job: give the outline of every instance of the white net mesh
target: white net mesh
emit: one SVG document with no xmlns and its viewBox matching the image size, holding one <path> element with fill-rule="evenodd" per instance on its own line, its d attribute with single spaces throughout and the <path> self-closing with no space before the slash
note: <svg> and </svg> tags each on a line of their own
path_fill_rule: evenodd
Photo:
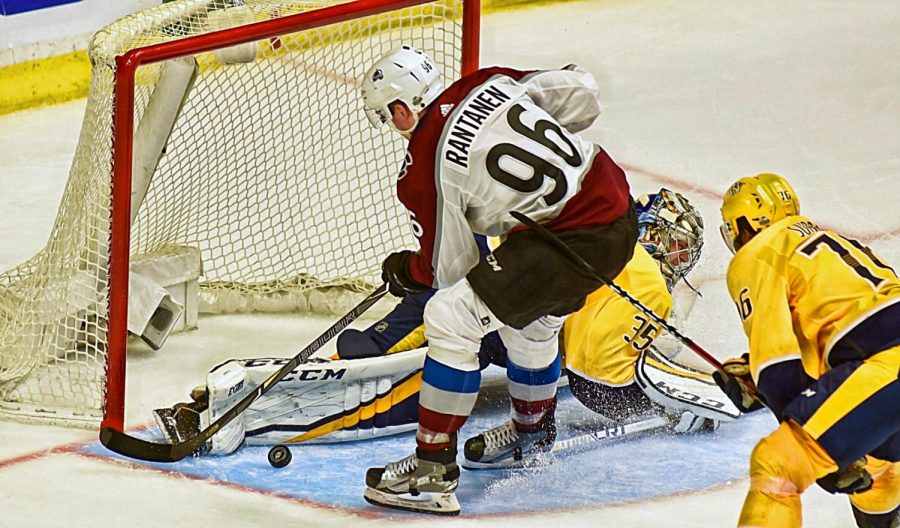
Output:
<svg viewBox="0 0 900 528">
<path fill-rule="evenodd" d="M 379 260 L 390 251 L 414 245 L 407 218 L 393 193 L 394 178 L 404 156 L 404 141 L 389 131 L 371 129 L 363 116 L 357 92 L 360 77 L 378 57 L 405 43 L 429 52 L 448 80 L 459 77 L 462 40 L 462 9 L 460 0 L 443 0 L 255 42 L 252 62 L 224 64 L 217 53 L 197 54 L 198 74 L 181 109 L 131 231 L 131 260 L 181 246 L 199 248 L 202 264 L 200 311 L 321 310 L 314 301 L 324 288 L 364 291 L 377 281 Z M 64 196 L 47 246 L 32 259 L 0 276 L 0 414 L 95 424 L 101 414 L 106 353 L 108 249 L 111 189 L 114 58 L 131 49 L 349 2 L 337 0 L 315 2 L 260 0 L 181 0 L 123 18 L 96 34 L 91 45 L 92 81 L 81 135 Z M 159 81 L 162 63 L 139 67 L 136 78 L 134 118 L 138 124 Z"/>
</svg>

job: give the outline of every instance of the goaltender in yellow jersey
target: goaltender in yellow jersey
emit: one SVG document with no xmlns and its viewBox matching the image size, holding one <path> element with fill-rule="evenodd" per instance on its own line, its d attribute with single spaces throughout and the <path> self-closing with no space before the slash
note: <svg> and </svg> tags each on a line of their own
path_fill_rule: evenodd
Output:
<svg viewBox="0 0 900 528">
<path fill-rule="evenodd" d="M 857 525 L 863 528 L 897 528 L 900 494 L 900 394 L 900 281 L 892 268 L 865 245 L 822 228 L 799 214 L 799 201 L 786 180 L 772 173 L 739 179 L 728 191 L 723 202 L 723 238 L 735 254 L 728 269 L 727 284 L 749 340 L 749 357 L 726 361 L 725 370 L 733 376 L 721 383 L 732 399 L 745 405 L 758 395 L 782 422 L 779 428 L 756 446 L 751 457 L 751 484 L 738 526 L 788 528 L 801 526 L 800 494 L 817 481 L 827 491 L 849 493 Z"/>
<path fill-rule="evenodd" d="M 715 428 L 719 421 L 733 418 L 737 412 L 729 414 L 718 398 L 728 405 L 708 374 L 691 370 L 674 362 L 655 348 L 654 341 L 662 330 L 654 321 L 609 288 L 600 288 L 587 297 L 585 306 L 566 319 L 561 340 L 572 394 L 586 407 L 610 419 L 622 421 L 634 416 L 664 414 L 671 418 L 673 432 L 693 432 Z M 703 223 L 699 214 L 683 195 L 662 188 L 658 193 L 641 196 L 637 202 L 639 238 L 632 258 L 614 282 L 663 319 L 668 319 L 673 309 L 672 288 L 697 264 L 702 246 Z"/>
<path fill-rule="evenodd" d="M 635 364 L 641 352 L 647 349 L 661 332 L 661 328 L 627 301 L 608 288 L 602 288 L 589 295 L 583 308 L 568 317 L 564 325 L 563 344 L 567 369 L 579 377 L 592 379 L 613 387 L 619 387 L 631 384 L 635 376 Z M 625 268 L 615 279 L 615 283 L 639 300 L 663 319 L 668 319 L 672 308 L 673 299 L 660 272 L 660 266 L 641 245 L 637 244 L 634 255 Z"/>
<path fill-rule="evenodd" d="M 391 312 L 365 330 L 347 329 L 337 338 L 337 356 L 332 363 L 311 363 L 299 368 L 304 371 L 281 382 L 255 404 L 232 436 L 217 435 L 209 452 L 218 455 L 229 453 L 243 445 L 267 445 L 316 441 L 356 440 L 399 433 L 415 427 L 424 350 L 423 310 L 435 290 L 407 294 Z M 603 287 L 589 296 L 584 307 L 567 322 L 560 352 L 568 356 L 570 389 L 579 401 L 592 410 L 615 420 L 664 414 L 673 432 L 692 432 L 713 429 L 719 421 L 733 419 L 738 413 L 708 375 L 676 364 L 651 346 L 661 328 L 609 289 Z M 614 281 L 662 317 L 668 317 L 674 304 L 670 289 L 692 269 L 701 254 L 703 226 L 699 213 L 683 195 L 665 188 L 636 200 L 639 234 L 633 258 Z M 244 387 L 254 387 L 283 364 L 270 358 L 236 360 L 216 367 L 207 378 L 207 386 L 198 388 L 192 396 L 195 402 L 153 411 L 169 439 L 195 434 L 200 414 L 231 403 L 232 387 L 242 379 Z M 479 367 L 506 366 L 507 348 L 495 331 L 484 337 L 479 352 Z M 488 242 L 482 237 L 475 237 L 485 256 L 488 252 Z M 322 400 L 339 402 L 323 415 Z M 302 411 L 308 405 L 316 406 L 315 412 Z"/>
</svg>

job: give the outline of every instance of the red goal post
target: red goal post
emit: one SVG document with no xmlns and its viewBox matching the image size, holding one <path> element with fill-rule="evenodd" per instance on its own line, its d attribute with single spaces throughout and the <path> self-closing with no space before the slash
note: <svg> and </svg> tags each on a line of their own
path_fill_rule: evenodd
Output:
<svg viewBox="0 0 900 528">
<path fill-rule="evenodd" d="M 301 13 L 129 50 L 115 59 L 114 95 L 111 222 L 109 247 L 108 350 L 103 426 L 121 430 L 124 426 L 125 392 L 125 368 L 130 254 L 133 145 L 135 124 L 134 116 L 136 72 L 141 66 L 298 32 L 363 17 L 430 3 L 424 0 L 359 0 Z M 463 75 L 478 68 L 480 0 L 460 0 L 463 11 L 462 24 L 463 28 L 461 66 Z"/>
</svg>

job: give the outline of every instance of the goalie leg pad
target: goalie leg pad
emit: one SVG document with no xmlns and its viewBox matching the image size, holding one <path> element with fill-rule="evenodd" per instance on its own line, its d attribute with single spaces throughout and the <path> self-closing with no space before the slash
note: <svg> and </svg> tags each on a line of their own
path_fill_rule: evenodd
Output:
<svg viewBox="0 0 900 528">
<path fill-rule="evenodd" d="M 417 421 L 417 407 L 421 382 L 421 372 L 426 351 L 421 349 L 385 356 L 361 359 L 311 362 L 302 364 L 256 401 L 244 414 L 247 443 L 251 445 L 269 445 L 283 443 L 351 441 L 400 433 L 414 429 Z M 253 388 L 282 365 L 281 360 L 262 358 L 242 361 L 248 372 L 248 382 Z"/>
<path fill-rule="evenodd" d="M 201 413 L 201 429 L 205 428 L 219 417 L 230 409 L 251 390 L 247 377 L 247 370 L 238 361 L 230 361 L 212 370 L 207 376 L 207 384 L 209 403 L 208 411 Z M 245 413 L 235 418 L 212 437 L 208 444 L 208 454 L 219 455 L 230 454 L 238 449 L 243 443 L 245 435 L 244 420 Z"/>
<path fill-rule="evenodd" d="M 209 454 L 223 455 L 235 451 L 245 442 L 250 445 L 271 445 L 284 443 L 349 441 L 395 434 L 413 430 L 416 426 L 418 398 L 425 348 L 388 356 L 364 359 L 316 362 L 301 365 L 253 403 L 246 411 L 213 437 L 208 448 Z M 208 411 L 201 413 L 201 428 L 205 427 L 284 364 L 282 358 L 258 358 L 228 362 L 215 368 L 207 377 Z"/>
<path fill-rule="evenodd" d="M 635 379 L 641 389 L 651 401 L 673 411 L 687 411 L 701 417 L 722 421 L 730 421 L 739 417 L 741 413 L 720 389 L 710 374 L 688 368 L 668 359 L 651 346 L 640 355 L 635 370 Z"/>
</svg>

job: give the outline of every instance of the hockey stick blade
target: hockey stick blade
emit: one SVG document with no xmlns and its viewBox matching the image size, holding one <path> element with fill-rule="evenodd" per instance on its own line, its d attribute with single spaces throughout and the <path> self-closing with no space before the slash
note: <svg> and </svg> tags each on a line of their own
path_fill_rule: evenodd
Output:
<svg viewBox="0 0 900 528">
<path fill-rule="evenodd" d="M 384 296 L 388 291 L 388 284 L 383 284 L 362 301 L 277 371 L 207 427 L 196 435 L 181 442 L 167 443 L 155 443 L 131 436 L 124 432 L 108 427 L 101 428 L 100 441 L 104 446 L 112 451 L 131 458 L 153 462 L 176 462 L 196 452 L 222 428 L 248 408 L 253 402 L 307 359 Z"/>
</svg>

